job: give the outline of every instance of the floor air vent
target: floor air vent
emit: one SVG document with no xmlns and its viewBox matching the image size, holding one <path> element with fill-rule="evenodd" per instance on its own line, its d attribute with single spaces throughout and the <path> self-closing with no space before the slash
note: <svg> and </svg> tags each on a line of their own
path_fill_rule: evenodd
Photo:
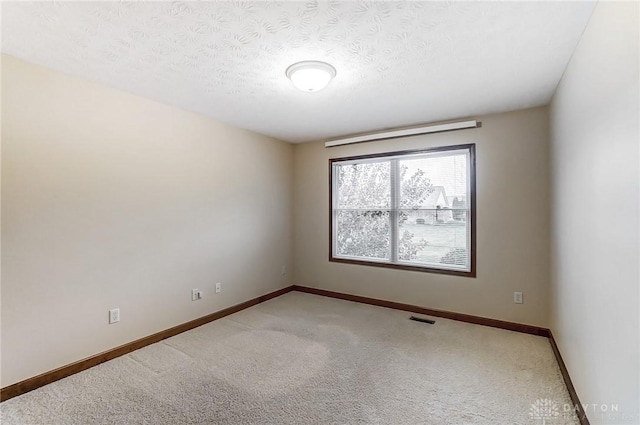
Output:
<svg viewBox="0 0 640 425">
<path fill-rule="evenodd" d="M 431 324 L 435 324 L 435 320 L 434 320 L 423 318 L 412 316 L 411 315 L 410 320 Z"/>
</svg>

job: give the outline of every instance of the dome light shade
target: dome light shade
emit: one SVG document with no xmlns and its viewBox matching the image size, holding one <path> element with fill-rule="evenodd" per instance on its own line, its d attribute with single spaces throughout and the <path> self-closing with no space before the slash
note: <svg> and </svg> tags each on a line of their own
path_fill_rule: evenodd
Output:
<svg viewBox="0 0 640 425">
<path fill-rule="evenodd" d="M 286 75 L 292 82 L 295 87 L 304 92 L 315 92 L 321 90 L 326 87 L 329 83 L 336 75 L 336 71 L 334 67 L 327 63 L 318 61 L 303 61 L 295 63 L 287 68 Z"/>
</svg>

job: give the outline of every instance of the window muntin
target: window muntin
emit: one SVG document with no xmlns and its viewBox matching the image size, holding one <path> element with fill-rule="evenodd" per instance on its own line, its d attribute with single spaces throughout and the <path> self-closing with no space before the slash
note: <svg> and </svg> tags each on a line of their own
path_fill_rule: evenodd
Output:
<svg viewBox="0 0 640 425">
<path fill-rule="evenodd" d="M 331 247 L 330 260 L 474 276 L 474 243 L 475 170 L 474 144 L 425 150 L 398 152 L 357 157 L 331 159 Z"/>
</svg>

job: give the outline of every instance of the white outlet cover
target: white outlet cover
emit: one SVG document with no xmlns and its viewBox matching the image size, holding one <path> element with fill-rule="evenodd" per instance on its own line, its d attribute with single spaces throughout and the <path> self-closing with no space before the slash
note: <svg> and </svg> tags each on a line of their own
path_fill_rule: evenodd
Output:
<svg viewBox="0 0 640 425">
<path fill-rule="evenodd" d="M 196 301 L 202 299 L 202 292 L 198 289 L 192 289 L 192 301 Z"/>
<path fill-rule="evenodd" d="M 109 310 L 109 324 L 111 324 L 116 323 L 120 321 L 120 312 L 119 308 L 117 308 Z"/>
<path fill-rule="evenodd" d="M 216 293 L 220 293 L 221 291 L 221 283 L 216 283 L 215 287 L 215 291 Z"/>
<path fill-rule="evenodd" d="M 515 303 L 519 304 L 523 304 L 523 293 L 521 292 L 514 292 L 513 296 L 514 302 Z"/>
</svg>

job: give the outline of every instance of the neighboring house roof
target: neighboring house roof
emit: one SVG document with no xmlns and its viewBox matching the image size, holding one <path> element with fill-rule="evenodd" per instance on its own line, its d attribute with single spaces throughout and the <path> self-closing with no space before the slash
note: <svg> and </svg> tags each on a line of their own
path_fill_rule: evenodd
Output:
<svg viewBox="0 0 640 425">
<path fill-rule="evenodd" d="M 433 190 L 427 197 L 422 204 L 422 208 L 435 208 L 439 205 L 441 208 L 450 207 L 449 201 L 443 186 L 433 186 Z"/>
</svg>

